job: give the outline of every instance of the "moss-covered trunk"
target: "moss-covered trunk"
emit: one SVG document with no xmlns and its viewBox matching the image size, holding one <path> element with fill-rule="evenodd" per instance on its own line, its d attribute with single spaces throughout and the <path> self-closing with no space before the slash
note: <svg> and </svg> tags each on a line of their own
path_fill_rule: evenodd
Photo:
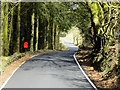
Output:
<svg viewBox="0 0 120 90">
<path fill-rule="evenodd" d="M 54 28 L 54 49 L 57 49 L 56 44 L 57 44 L 56 39 L 56 31 L 57 25 L 55 25 Z"/>
<path fill-rule="evenodd" d="M 3 39 L 3 43 L 2 50 L 3 48 L 2 52 L 4 56 L 8 56 L 9 52 L 9 48 L 8 39 L 8 11 L 9 5 L 6 1 L 6 3 L 2 3 L 2 30 L 3 36 L 2 34 Z"/>
<path fill-rule="evenodd" d="M 105 71 L 105 73 L 107 73 L 111 70 L 109 64 L 108 64 L 111 56 L 109 55 L 108 50 L 109 52 L 110 42 L 114 42 L 114 38 L 113 40 L 114 34 L 113 35 L 114 29 L 116 25 L 117 20 L 116 16 L 117 18 L 117 13 L 115 14 L 110 13 L 114 11 L 114 8 L 112 11 L 112 8 L 106 4 L 110 4 L 108 3 L 104 4 L 99 2 L 88 2 L 89 10 L 91 16 L 90 20 L 91 18 L 91 26 L 93 29 L 93 43 L 94 41 L 93 48 L 94 46 L 93 50 L 90 55 L 91 55 L 91 60 L 93 63 L 93 64 L 96 68 L 97 69 L 101 71 Z M 119 10 L 115 9 L 116 10 L 115 12 Z M 107 10 L 107 14 L 106 16 L 106 12 Z M 112 58 L 111 60 L 113 60 Z"/>
<path fill-rule="evenodd" d="M 1 49 L 2 49 L 1 47 L 2 43 L 1 45 L 2 41 L 2 37 L 1 26 L 1 12 L 0 14 L 0 57 L 2 54 L 2 50 Z M 0 8 L 1 6 L 1 1 L 0 3 Z M 1 11 L 1 8 L 0 10 Z"/>
<path fill-rule="evenodd" d="M 33 42 L 34 38 L 34 25 L 35 21 L 34 20 L 35 16 L 34 9 L 33 9 L 32 13 L 33 11 L 31 18 L 32 21 L 31 22 L 32 26 L 31 35 L 30 47 L 30 51 L 34 51 L 33 44 L 34 40 Z"/>
<path fill-rule="evenodd" d="M 42 49 L 44 49 L 44 33 L 45 25 L 42 18 L 40 18 L 39 21 L 39 37 L 38 41 L 39 45 L 38 43 L 39 47 L 38 45 L 39 50 Z"/>
<path fill-rule="evenodd" d="M 19 53 L 20 51 L 20 11 L 21 3 L 18 4 L 17 19 L 17 23 L 15 32 L 16 34 L 16 41 L 14 47 L 14 52 L 15 52 Z"/>
<path fill-rule="evenodd" d="M 11 47 L 12 43 L 12 39 L 13 29 L 13 18 L 14 12 L 14 8 L 12 8 L 11 13 L 10 23 L 9 36 L 9 41 L 8 39 L 9 43 L 9 55 L 13 54 L 11 53 L 12 51 Z"/>
<path fill-rule="evenodd" d="M 39 16 L 37 14 L 37 21 L 36 34 L 36 42 L 35 46 L 36 50 L 35 48 L 36 52 L 38 49 L 38 38 L 39 32 L 38 34 L 39 30 Z"/>
<path fill-rule="evenodd" d="M 49 20 L 47 20 L 46 23 L 47 23 L 46 28 L 46 49 L 50 48 L 49 47 Z"/>
<path fill-rule="evenodd" d="M 60 36 L 59 38 L 60 33 L 58 25 L 56 27 L 56 39 L 55 37 L 56 41 L 56 49 L 60 50 L 59 49 L 60 45 L 59 47 L 60 43 L 59 40 Z"/>
<path fill-rule="evenodd" d="M 44 31 L 44 49 L 48 49 L 47 44 L 48 43 L 47 38 L 47 20 L 45 20 L 45 24 Z"/>
<path fill-rule="evenodd" d="M 3 37 L 4 25 L 4 3 L 1 3 L 1 56 L 3 56 Z"/>
</svg>

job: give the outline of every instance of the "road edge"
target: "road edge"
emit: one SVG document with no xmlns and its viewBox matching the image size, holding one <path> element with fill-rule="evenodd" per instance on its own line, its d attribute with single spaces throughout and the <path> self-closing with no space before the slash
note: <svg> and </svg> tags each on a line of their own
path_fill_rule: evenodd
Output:
<svg viewBox="0 0 120 90">
<path fill-rule="evenodd" d="M 92 82 L 83 69 L 80 65 L 75 56 L 77 52 L 73 55 L 73 56 L 79 68 L 82 72 L 88 81 L 92 86 L 95 90 L 99 90 L 98 89 L 93 82 Z"/>
<path fill-rule="evenodd" d="M 97 87 L 92 82 L 89 77 L 87 75 L 82 68 L 78 62 L 75 56 L 76 55 L 76 53 L 73 56 L 79 68 L 80 69 L 88 81 L 92 86 L 96 90 L 98 90 Z M 22 66 L 28 60 L 24 61 L 21 65 L 19 65 L 19 67 L 15 69 L 11 75 L 3 84 L 2 87 L 0 88 L 0 90 L 2 90 L 5 86 L 7 84 L 11 77 L 14 75 L 15 72 L 20 68 L 20 66 Z M 35 55 L 31 57 L 32 58 L 39 55 Z M 29 59 L 28 59 L 29 60 Z"/>
<path fill-rule="evenodd" d="M 19 68 L 24 64 L 27 60 L 23 62 L 22 62 L 20 66 L 19 64 L 19 67 L 15 69 L 8 79 L 5 81 L 0 89 L 1 90 L 3 89 L 10 79 Z M 37 56 L 39 55 L 35 55 L 30 58 L 32 58 L 36 56 Z M 28 61 L 30 59 L 29 57 Z"/>
</svg>

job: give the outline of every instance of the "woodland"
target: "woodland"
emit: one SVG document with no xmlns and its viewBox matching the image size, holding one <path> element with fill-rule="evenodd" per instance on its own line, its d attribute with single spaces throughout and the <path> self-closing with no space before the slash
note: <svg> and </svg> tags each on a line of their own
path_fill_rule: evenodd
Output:
<svg viewBox="0 0 120 90">
<path fill-rule="evenodd" d="M 118 78 L 118 84 L 120 87 L 120 71 L 119 66 L 120 68 L 119 60 L 120 54 L 119 50 L 120 34 L 119 26 L 120 28 L 120 3 L 118 2 L 101 2 L 97 1 L 95 2 L 16 2 L 18 3 L 10 2 L 2 2 L 1 5 L 1 21 L 2 27 L 1 25 L 0 42 L 0 56 L 3 57 L 7 57 L 12 55 L 16 53 L 22 53 L 30 51 L 32 52 L 44 49 L 57 50 L 61 49 L 60 48 L 60 42 L 59 38 L 63 35 L 60 33 L 66 33 L 73 27 L 77 27 L 80 31 L 79 35 L 81 35 L 84 40 L 82 45 L 76 44 L 80 47 L 85 47 L 86 45 L 90 45 L 93 47 L 91 52 L 89 54 L 89 59 L 92 63 L 92 64 L 98 71 L 103 72 L 104 72 L 104 76 L 108 78 L 110 73 L 114 71 L 115 71 L 115 74 Z M 24 42 L 28 42 L 28 47 L 26 50 L 24 47 Z M 74 38 L 75 39 L 77 39 L 76 34 Z"/>
</svg>

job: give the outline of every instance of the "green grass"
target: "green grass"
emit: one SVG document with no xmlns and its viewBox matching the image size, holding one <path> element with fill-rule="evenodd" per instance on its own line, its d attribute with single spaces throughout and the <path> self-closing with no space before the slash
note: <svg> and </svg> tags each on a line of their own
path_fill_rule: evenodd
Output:
<svg viewBox="0 0 120 90">
<path fill-rule="evenodd" d="M 25 53 L 18 53 L 20 54 L 15 53 L 14 55 L 6 57 L 0 57 L 0 75 L 2 71 L 3 72 L 5 70 L 6 66 L 7 66 L 13 62 L 14 61 L 26 55 Z"/>
</svg>

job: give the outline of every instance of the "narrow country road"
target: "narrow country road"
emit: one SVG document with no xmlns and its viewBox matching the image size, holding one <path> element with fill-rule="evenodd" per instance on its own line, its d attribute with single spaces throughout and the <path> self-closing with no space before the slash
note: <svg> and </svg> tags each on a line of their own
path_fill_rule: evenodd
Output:
<svg viewBox="0 0 120 90">
<path fill-rule="evenodd" d="M 61 39 L 66 45 L 69 49 L 70 50 L 58 52 L 54 52 L 41 55 L 36 56 L 26 61 L 14 74 L 9 80 L 5 86 L 4 88 L 85 88 L 90 90 L 90 89 L 94 90 L 94 89 L 91 85 L 87 80 L 80 70 L 78 66 L 75 61 L 73 56 L 76 51 L 77 51 L 77 47 L 76 47 L 71 43 L 67 41 L 62 38 Z"/>
</svg>

